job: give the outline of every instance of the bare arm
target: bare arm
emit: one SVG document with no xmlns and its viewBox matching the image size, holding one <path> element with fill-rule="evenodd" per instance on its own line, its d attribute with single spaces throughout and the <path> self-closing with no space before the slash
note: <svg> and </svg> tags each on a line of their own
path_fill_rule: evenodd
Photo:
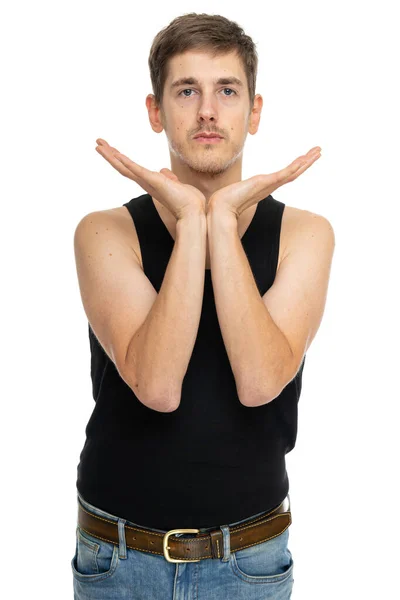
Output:
<svg viewBox="0 0 400 600">
<path fill-rule="evenodd" d="M 121 174 L 137 183 L 166 207 L 176 218 L 176 241 L 158 294 L 142 271 L 125 235 L 123 246 L 118 235 L 112 237 L 114 255 L 105 243 L 99 244 L 99 236 L 90 236 L 93 252 L 88 252 L 84 233 L 80 234 L 76 246 L 79 250 L 80 262 L 85 263 L 87 253 L 101 257 L 100 275 L 93 277 L 94 268 L 88 269 L 90 275 L 81 277 L 82 281 L 91 280 L 90 291 L 91 302 L 98 308 L 88 310 L 99 332 L 99 340 L 114 353 L 116 365 L 121 376 L 145 405 L 161 412 L 169 412 L 176 409 L 180 402 L 181 387 L 193 349 L 199 324 L 203 297 L 207 235 L 207 225 L 205 213 L 205 196 L 196 188 L 188 184 L 183 184 L 171 170 L 165 168 L 158 172 L 149 170 L 139 165 L 108 144 L 105 140 L 98 138 L 96 150 Z M 103 291 L 103 298 L 98 299 L 97 282 Z M 104 239 L 110 238 L 109 228 L 105 228 Z M 105 311 L 108 319 L 101 321 L 99 316 Z M 113 256 L 112 267 L 107 256 Z"/>
<path fill-rule="evenodd" d="M 322 216 L 304 211 L 289 245 L 289 251 L 280 264 L 274 283 L 268 291 L 261 297 L 245 253 L 237 233 L 237 223 L 231 212 L 224 208 L 213 208 L 207 214 L 213 287 L 219 323 L 236 382 L 239 399 L 245 406 L 254 407 L 273 401 L 296 375 L 306 352 L 316 334 L 322 319 L 326 298 L 334 246 L 334 233 L 329 221 Z"/>
<path fill-rule="evenodd" d="M 142 403 L 150 408 L 162 412 L 168 412 L 177 408 L 180 396 L 180 389 L 195 342 L 201 311 L 204 284 L 206 241 L 206 218 L 200 209 L 194 209 L 178 220 L 175 245 L 158 295 L 144 272 L 133 249 L 123 219 L 108 211 L 100 211 L 88 214 L 82 219 L 75 230 L 74 243 L 76 265 L 82 301 L 89 323 L 99 342 L 116 367 L 120 375 Z"/>
<path fill-rule="evenodd" d="M 199 208 L 177 221 L 175 245 L 159 292 L 144 322 L 133 336 L 129 344 L 123 370 L 134 392 L 138 392 L 145 404 L 156 410 L 167 412 L 174 410 L 179 406 L 182 382 L 187 369 L 196 339 L 201 313 L 204 285 L 206 245 L 206 216 Z"/>
</svg>

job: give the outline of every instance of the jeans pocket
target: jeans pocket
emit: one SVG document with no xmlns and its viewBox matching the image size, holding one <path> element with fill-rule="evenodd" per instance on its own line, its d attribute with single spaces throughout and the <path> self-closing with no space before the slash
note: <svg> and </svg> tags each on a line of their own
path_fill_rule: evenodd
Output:
<svg viewBox="0 0 400 600">
<path fill-rule="evenodd" d="M 110 542 L 98 538 L 88 533 L 78 525 L 76 528 L 76 544 L 74 557 L 71 561 L 71 565 L 73 574 L 76 579 L 82 582 L 91 582 L 100 581 L 109 577 L 115 572 L 117 567 L 119 558 L 118 553 L 118 546 Z"/>
<path fill-rule="evenodd" d="M 286 530 L 274 538 L 258 544 L 231 553 L 230 560 L 231 567 L 235 575 L 244 581 L 251 583 L 278 583 L 289 580 L 290 577 L 293 583 L 293 571 L 294 563 L 292 554 L 287 546 L 289 533 L 287 528 Z"/>
</svg>

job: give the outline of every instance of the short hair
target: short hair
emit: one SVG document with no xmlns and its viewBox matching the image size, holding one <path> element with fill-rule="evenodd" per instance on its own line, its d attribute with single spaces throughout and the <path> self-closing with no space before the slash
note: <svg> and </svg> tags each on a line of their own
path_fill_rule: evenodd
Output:
<svg viewBox="0 0 400 600">
<path fill-rule="evenodd" d="M 251 109 L 254 103 L 258 61 L 256 46 L 253 41 L 236 22 L 230 20 L 220 15 L 200 14 L 192 12 L 179 16 L 172 21 L 155 36 L 150 51 L 148 61 L 151 81 L 156 103 L 158 107 L 162 106 L 164 88 L 168 73 L 168 60 L 174 56 L 189 50 L 203 50 L 211 53 L 212 57 L 235 51 L 242 62 L 246 75 Z"/>
</svg>

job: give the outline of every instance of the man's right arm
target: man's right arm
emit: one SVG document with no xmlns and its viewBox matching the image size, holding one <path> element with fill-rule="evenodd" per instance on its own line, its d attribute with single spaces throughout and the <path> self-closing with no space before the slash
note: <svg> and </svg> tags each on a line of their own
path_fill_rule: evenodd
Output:
<svg viewBox="0 0 400 600">
<path fill-rule="evenodd" d="M 159 412 L 170 412 L 179 407 L 182 383 L 193 351 L 200 320 L 204 288 L 207 224 L 204 212 L 196 208 L 177 221 L 175 244 L 158 294 L 144 273 L 127 236 L 123 233 L 115 215 L 102 211 L 87 214 L 79 223 L 75 231 L 74 244 L 77 272 L 83 306 L 92 329 L 103 348 L 115 365 L 120 375 L 143 404 Z"/>
</svg>

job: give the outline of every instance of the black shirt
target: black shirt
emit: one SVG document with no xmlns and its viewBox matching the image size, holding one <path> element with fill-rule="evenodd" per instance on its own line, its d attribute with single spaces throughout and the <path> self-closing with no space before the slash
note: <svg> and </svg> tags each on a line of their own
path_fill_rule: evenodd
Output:
<svg viewBox="0 0 400 600">
<path fill-rule="evenodd" d="M 89 325 L 93 395 L 96 404 L 86 427 L 86 439 L 78 464 L 77 489 L 86 501 L 112 514 L 143 526 L 166 530 L 177 528 L 205 528 L 235 522 L 278 505 L 288 493 L 289 485 L 284 456 L 294 448 L 297 435 L 297 406 L 300 395 L 305 356 L 296 376 L 273 401 L 259 407 L 245 407 L 239 400 L 233 374 L 223 340 L 217 316 L 210 269 L 205 272 L 204 295 L 200 322 L 195 344 L 183 382 L 180 405 L 175 411 L 164 413 L 146 407 L 119 375 L 114 364 L 102 348 Z M 282 216 L 285 205 L 270 195 L 258 203 L 253 219 L 241 239 L 259 291 L 262 296 L 273 284 L 277 270 Z M 144 272 L 158 293 L 173 249 L 174 241 L 158 213 L 150 195 L 146 193 L 123 204 L 128 210 L 134 221 L 141 249 Z"/>
</svg>

